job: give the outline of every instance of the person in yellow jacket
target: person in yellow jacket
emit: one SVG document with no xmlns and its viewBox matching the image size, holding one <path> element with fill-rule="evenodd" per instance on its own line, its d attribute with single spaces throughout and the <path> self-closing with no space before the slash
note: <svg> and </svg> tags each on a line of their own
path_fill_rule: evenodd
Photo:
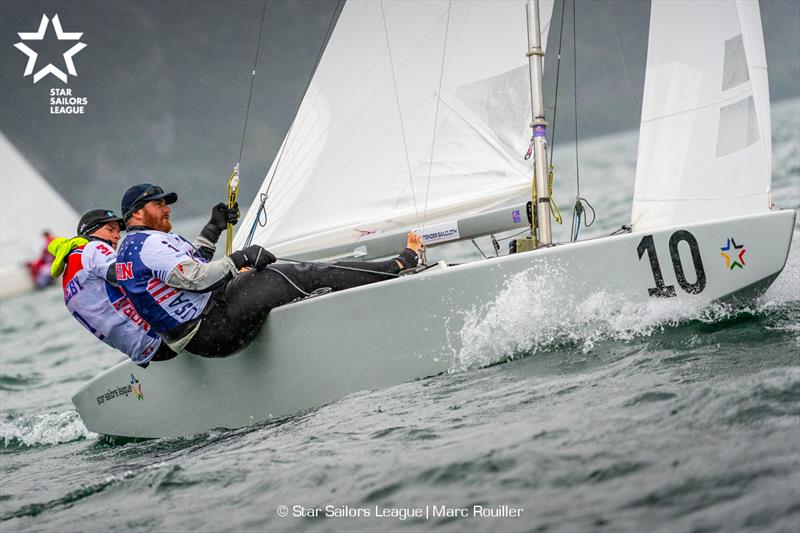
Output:
<svg viewBox="0 0 800 533">
<path fill-rule="evenodd" d="M 136 364 L 145 368 L 150 362 L 170 359 L 176 355 L 138 314 L 116 282 L 116 250 L 124 224 L 123 219 L 110 210 L 95 209 L 83 214 L 78 225 L 76 238 L 55 238 L 48 246 L 48 250 L 55 258 L 51 267 L 52 278 L 62 277 L 62 283 L 65 305 L 75 319 L 98 339 L 127 355 Z"/>
</svg>

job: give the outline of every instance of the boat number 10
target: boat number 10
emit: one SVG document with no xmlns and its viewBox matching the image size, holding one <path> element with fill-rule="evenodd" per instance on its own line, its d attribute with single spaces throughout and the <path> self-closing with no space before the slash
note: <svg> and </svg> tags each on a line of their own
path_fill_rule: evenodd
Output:
<svg viewBox="0 0 800 533">
<path fill-rule="evenodd" d="M 672 234 L 669 240 L 669 251 L 675 275 L 678 283 L 682 290 L 691 294 L 700 294 L 706 287 L 706 277 L 696 238 L 689 232 L 685 230 L 679 230 Z M 676 291 L 674 286 L 665 284 L 654 241 L 652 235 L 647 235 L 642 238 L 637 248 L 639 260 L 647 253 L 656 287 L 647 289 L 650 297 L 676 297 Z M 678 247 L 681 242 L 687 243 L 690 250 L 696 279 L 694 283 L 690 283 L 686 278 Z"/>
</svg>

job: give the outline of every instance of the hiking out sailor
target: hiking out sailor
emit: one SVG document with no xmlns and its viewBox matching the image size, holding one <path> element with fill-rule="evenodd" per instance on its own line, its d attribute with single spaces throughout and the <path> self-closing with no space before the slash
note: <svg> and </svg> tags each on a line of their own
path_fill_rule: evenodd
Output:
<svg viewBox="0 0 800 533">
<path fill-rule="evenodd" d="M 152 361 L 168 360 L 176 355 L 139 315 L 116 283 L 116 250 L 120 237 L 120 231 L 124 228 L 123 219 L 110 210 L 96 209 L 83 214 L 78 224 L 76 238 L 55 238 L 48 244 L 48 251 L 54 258 L 50 271 L 53 278 L 63 275 L 62 283 L 65 305 L 77 321 L 100 340 L 127 355 L 135 364 L 145 367 Z"/>
<path fill-rule="evenodd" d="M 238 208 L 233 212 L 221 203 L 214 207 L 214 215 L 194 244 L 171 232 L 170 207 L 178 198 L 175 192 L 165 193 L 160 187 L 149 184 L 132 186 L 124 195 L 121 206 L 128 232 L 120 247 L 117 262 L 117 279 L 136 309 L 175 352 L 185 351 L 207 357 L 227 356 L 247 346 L 257 335 L 270 310 L 315 290 L 326 288 L 336 291 L 388 279 L 385 273 L 394 274 L 417 265 L 421 238 L 415 233 L 409 234 L 408 245 L 395 259 L 379 262 L 341 262 L 334 266 L 318 264 L 283 264 L 270 266 L 277 260 L 274 255 L 256 244 L 234 252 L 230 256 L 212 261 L 215 244 L 228 222 L 235 223 L 238 219 Z M 346 270 L 336 266 L 358 269 Z"/>
</svg>

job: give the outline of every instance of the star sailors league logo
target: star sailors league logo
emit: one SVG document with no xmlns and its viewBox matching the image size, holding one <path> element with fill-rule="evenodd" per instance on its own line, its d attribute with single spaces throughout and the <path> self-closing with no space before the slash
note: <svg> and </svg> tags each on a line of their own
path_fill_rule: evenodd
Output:
<svg viewBox="0 0 800 533">
<path fill-rule="evenodd" d="M 21 41 L 13 45 L 28 57 L 23 77 L 32 76 L 34 85 L 50 74 L 65 84 L 69 82 L 69 76 L 77 77 L 77 71 L 74 64 L 73 57 L 86 47 L 85 43 L 77 42 L 71 46 L 63 54 L 63 61 L 66 72 L 59 67 L 51 63 L 45 64 L 39 60 L 39 54 L 31 47 L 39 47 L 40 52 L 50 22 L 58 41 L 80 41 L 84 32 L 64 32 L 57 14 L 51 19 L 43 15 L 37 32 L 18 32 Z M 89 98 L 73 95 L 71 88 L 51 88 L 49 92 L 49 109 L 51 115 L 77 115 L 84 114 Z"/>
<path fill-rule="evenodd" d="M 25 41 L 43 41 L 49 23 L 52 22 L 58 41 L 79 41 L 84 34 L 80 32 L 64 32 L 57 14 L 51 20 L 43 14 L 38 30 L 34 32 L 19 32 L 18 34 L 22 42 L 17 43 L 13 46 L 29 57 L 25 68 L 24 77 L 33 74 L 33 83 L 35 84 L 50 73 L 64 83 L 68 83 L 68 75 L 77 76 L 77 72 L 72 58 L 87 46 L 85 43 L 78 42 L 62 54 L 68 74 L 56 66 L 50 63 L 40 68 L 35 72 L 38 55 Z"/>
<path fill-rule="evenodd" d="M 720 254 L 725 261 L 725 267 L 732 271 L 736 267 L 743 269 L 746 264 L 744 259 L 744 255 L 747 250 L 745 249 L 743 244 L 737 244 L 734 238 L 728 238 L 725 246 L 720 248 L 721 252 Z"/>
</svg>

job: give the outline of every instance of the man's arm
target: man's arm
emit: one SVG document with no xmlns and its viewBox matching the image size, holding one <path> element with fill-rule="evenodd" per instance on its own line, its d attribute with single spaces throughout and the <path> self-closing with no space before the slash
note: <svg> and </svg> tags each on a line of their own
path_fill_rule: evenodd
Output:
<svg viewBox="0 0 800 533">
<path fill-rule="evenodd" d="M 118 286 L 116 275 L 116 253 L 112 247 L 103 242 L 95 241 L 90 241 L 84 248 L 82 256 L 82 261 L 84 268 L 98 278 L 104 279 L 111 284 L 116 287 Z"/>
<path fill-rule="evenodd" d="M 215 245 L 215 241 L 212 241 L 201 232 L 197 237 L 192 243 L 193 247 L 199 252 L 202 257 L 203 257 L 210 262 L 213 257 L 216 249 Z"/>
<path fill-rule="evenodd" d="M 166 284 L 170 286 L 195 292 L 209 292 L 224 284 L 239 272 L 234 262 L 229 256 L 221 259 L 207 263 L 202 263 L 188 259 L 177 264 L 167 277 Z"/>
<path fill-rule="evenodd" d="M 225 283 L 239 272 L 242 268 L 252 268 L 259 272 L 276 261 L 276 257 L 271 253 L 258 245 L 252 245 L 247 248 L 233 252 L 230 256 L 208 263 L 200 263 L 190 259 L 185 260 L 177 264 L 168 275 L 165 281 L 167 285 L 195 292 L 207 292 L 215 289 Z"/>
</svg>

